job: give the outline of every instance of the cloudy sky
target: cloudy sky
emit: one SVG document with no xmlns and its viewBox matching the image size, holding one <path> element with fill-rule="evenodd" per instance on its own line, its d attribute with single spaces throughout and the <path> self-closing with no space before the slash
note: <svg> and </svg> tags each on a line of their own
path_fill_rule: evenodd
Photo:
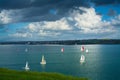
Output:
<svg viewBox="0 0 120 80">
<path fill-rule="evenodd" d="M 120 0 L 0 0 L 0 41 L 39 41 L 48 40 L 66 40 L 71 39 L 69 40 L 84 39 L 120 39 Z"/>
</svg>

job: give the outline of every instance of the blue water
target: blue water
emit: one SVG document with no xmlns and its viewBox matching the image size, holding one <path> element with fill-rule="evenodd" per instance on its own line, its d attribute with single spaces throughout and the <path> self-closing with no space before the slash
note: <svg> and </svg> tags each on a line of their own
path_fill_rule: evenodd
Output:
<svg viewBox="0 0 120 80">
<path fill-rule="evenodd" d="M 90 79 L 91 80 L 120 80 L 120 45 L 85 45 L 85 48 L 89 49 L 89 53 L 81 52 L 80 49 L 81 45 L 0 45 L 0 67 L 12 69 L 19 70 L 24 70 L 23 67 L 25 66 L 26 62 L 27 61 L 28 61 L 30 68 L 31 71 L 35 71 L 56 72 L 63 73 L 63 74 L 76 76 L 81 77 L 86 77 Z M 40 64 L 42 55 L 44 55 L 47 62 L 47 64 L 43 66 Z M 85 59 L 85 63 L 81 64 L 80 61 L 80 57 L 82 54 L 85 55 L 86 61 Z M 64 52 L 62 54 L 61 49 L 62 48 L 64 48 Z M 28 52 L 25 52 L 26 47 L 28 50 Z"/>
</svg>

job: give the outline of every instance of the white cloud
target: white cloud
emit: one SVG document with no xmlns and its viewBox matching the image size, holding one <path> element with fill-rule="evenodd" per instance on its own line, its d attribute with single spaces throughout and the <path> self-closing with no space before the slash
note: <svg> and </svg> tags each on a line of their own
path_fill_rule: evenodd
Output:
<svg viewBox="0 0 120 80">
<path fill-rule="evenodd" d="M 120 15 L 118 15 L 118 19 L 120 20 Z"/>
<path fill-rule="evenodd" d="M 59 32 L 55 32 L 51 31 L 53 32 L 49 31 L 39 30 L 38 34 L 39 36 L 43 36 L 46 37 L 44 36 L 48 37 L 47 36 L 51 37 L 55 37 L 61 34 Z"/>
<path fill-rule="evenodd" d="M 84 28 L 83 31 L 79 31 L 82 33 L 87 34 L 91 33 L 92 34 L 99 34 L 108 33 L 112 33 L 116 31 L 114 28 L 98 28 L 92 29 L 88 28 Z"/>
<path fill-rule="evenodd" d="M 111 22 L 112 24 L 113 25 L 120 24 L 120 14 L 117 16 L 116 15 L 114 20 L 113 18 Z"/>
<path fill-rule="evenodd" d="M 62 19 L 55 21 L 49 21 L 37 22 L 31 23 L 27 26 L 29 30 L 33 31 L 32 32 L 37 30 L 40 29 L 53 30 L 72 30 L 72 27 L 69 25 L 67 20 L 65 19 L 67 18 L 62 18 Z"/>
<path fill-rule="evenodd" d="M 24 38 L 32 37 L 32 34 L 27 32 L 26 33 L 16 33 L 12 35 L 12 36 L 14 36 L 14 37 L 23 37 Z M 11 35 L 10 36 L 11 36 Z"/>
<path fill-rule="evenodd" d="M 27 28 L 32 32 L 36 32 L 34 31 L 38 30 L 39 27 L 37 27 L 38 24 L 38 26 L 40 25 L 38 23 L 34 24 L 35 23 L 30 23 Z"/>
<path fill-rule="evenodd" d="M 43 28 L 44 27 L 46 29 L 59 30 L 71 30 L 72 29 L 70 25 L 69 25 L 67 20 L 65 19 L 67 18 L 62 18 L 62 19 L 52 22 L 44 22 Z"/>
<path fill-rule="evenodd" d="M 22 16 L 18 13 L 20 13 L 20 10 L 2 10 L 0 13 L 0 24 L 7 24 L 13 22 L 20 21 L 18 20 L 22 19 Z"/>
<path fill-rule="evenodd" d="M 84 8 L 80 7 L 79 9 L 85 11 L 85 13 L 81 14 L 77 11 L 74 11 L 73 15 L 72 13 L 74 21 L 76 22 L 76 26 L 78 26 L 80 28 L 87 28 L 100 27 L 98 25 L 101 20 L 101 16 L 100 15 L 96 15 L 96 13 L 94 9 L 95 8 Z"/>
<path fill-rule="evenodd" d="M 86 8 L 80 7 L 79 9 L 84 11 L 84 13 L 83 14 L 79 14 L 81 13 L 77 10 L 70 14 L 70 16 L 62 18 L 62 19 L 54 21 L 49 21 L 39 22 L 31 23 L 28 25 L 28 29 L 32 32 L 37 32 L 37 31 L 42 29 L 43 30 L 74 30 L 75 26 L 76 27 L 82 31 L 79 32 L 84 33 L 100 33 L 109 32 L 113 32 L 115 31 L 113 27 L 112 27 L 110 22 L 106 21 L 102 21 L 102 16 L 96 14 L 95 9 L 93 8 Z M 70 24 L 70 21 L 74 23 L 75 24 Z"/>
<path fill-rule="evenodd" d="M 113 23 L 117 22 L 119 20 L 115 21 L 117 20 L 108 21 L 102 20 L 102 16 L 101 15 L 97 15 L 95 9 L 91 7 L 92 8 L 87 8 L 79 7 L 79 10 L 75 10 L 66 17 L 64 17 L 58 20 L 54 21 L 45 21 L 37 22 L 33 22 L 27 25 L 26 28 L 27 32 L 23 33 L 17 33 L 13 36 L 27 37 L 31 37 L 30 36 L 34 37 L 35 34 L 38 37 L 59 37 L 60 35 L 69 36 L 70 36 L 73 31 L 74 36 L 73 37 L 76 35 L 78 35 L 78 31 L 80 35 L 81 34 L 101 34 L 112 33 L 116 32 L 116 30 L 113 25 Z M 81 14 L 80 11 L 82 10 L 84 13 Z M 120 16 L 118 18 L 120 21 Z M 65 34 L 64 32 L 65 30 Z"/>
<path fill-rule="evenodd" d="M 116 30 L 112 27 L 111 22 L 107 21 L 102 21 L 102 16 L 96 14 L 95 9 L 93 8 L 86 8 L 80 7 L 79 9 L 85 12 L 81 14 L 80 15 L 79 11 L 73 11 L 72 15 L 71 13 L 72 18 L 75 23 L 74 26 L 78 28 L 78 29 L 82 29 L 82 31 L 80 32 L 85 33 L 100 33 L 109 32 L 113 32 Z"/>
<path fill-rule="evenodd" d="M 5 10 L 3 10 L 2 12 L 1 10 L 0 17 L 0 23 L 6 24 L 7 23 L 11 22 L 12 18 L 8 15 L 11 14 Z"/>
<path fill-rule="evenodd" d="M 72 27 L 69 25 L 67 20 L 65 19 L 67 18 L 62 18 L 62 19 L 55 21 L 51 21 L 47 22 L 49 21 L 38 22 L 34 22 L 29 24 L 26 28 L 27 28 L 29 32 L 34 33 L 35 33 L 39 36 L 46 36 L 55 37 L 61 34 L 60 30 L 61 31 L 64 30 L 62 31 L 67 30 L 72 30 Z"/>
</svg>

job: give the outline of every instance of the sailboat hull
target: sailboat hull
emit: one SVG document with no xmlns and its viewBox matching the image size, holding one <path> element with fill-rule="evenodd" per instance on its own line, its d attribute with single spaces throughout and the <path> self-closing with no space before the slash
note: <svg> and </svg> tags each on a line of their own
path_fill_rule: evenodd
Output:
<svg viewBox="0 0 120 80">
<path fill-rule="evenodd" d="M 88 49 L 87 48 L 86 53 L 88 53 Z"/>
<path fill-rule="evenodd" d="M 26 62 L 26 64 L 24 68 L 27 72 L 29 69 L 30 69 L 28 65 L 28 62 Z"/>
<path fill-rule="evenodd" d="M 42 57 L 42 62 L 41 60 L 40 64 L 46 64 L 46 60 L 44 58 L 44 54 Z"/>
<path fill-rule="evenodd" d="M 40 62 L 40 64 L 46 64 L 45 60 L 44 62 Z"/>
<path fill-rule="evenodd" d="M 86 61 L 82 60 L 79 62 L 83 63 Z"/>
<path fill-rule="evenodd" d="M 29 70 L 31 68 L 25 67 L 25 70 Z"/>
</svg>

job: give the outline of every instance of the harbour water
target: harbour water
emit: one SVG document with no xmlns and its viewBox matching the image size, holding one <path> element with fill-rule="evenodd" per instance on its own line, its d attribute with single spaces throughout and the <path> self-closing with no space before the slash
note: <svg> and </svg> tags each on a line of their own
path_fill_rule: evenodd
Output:
<svg viewBox="0 0 120 80">
<path fill-rule="evenodd" d="M 62 73 L 62 74 L 75 76 L 82 77 L 86 77 L 90 79 L 91 80 L 120 80 L 120 75 L 119 77 L 120 71 L 120 45 L 84 45 L 85 48 L 89 50 L 89 52 L 88 53 L 84 52 L 81 52 L 80 47 L 81 49 L 81 45 L 0 45 L 0 67 L 2 68 L 6 68 L 18 70 L 24 70 L 23 67 L 25 66 L 26 62 L 26 60 L 29 64 L 30 70 L 32 71 L 36 71 L 43 72 L 41 71 L 50 72 L 55 72 Z M 40 64 L 42 57 L 42 55 L 44 55 L 46 62 L 45 66 Z M 85 61 L 82 65 L 80 62 L 80 59 L 81 55 L 84 55 L 85 57 Z M 64 51 L 62 52 L 61 53 L 61 48 L 64 48 Z M 27 47 L 27 52 L 26 50 Z"/>
</svg>

